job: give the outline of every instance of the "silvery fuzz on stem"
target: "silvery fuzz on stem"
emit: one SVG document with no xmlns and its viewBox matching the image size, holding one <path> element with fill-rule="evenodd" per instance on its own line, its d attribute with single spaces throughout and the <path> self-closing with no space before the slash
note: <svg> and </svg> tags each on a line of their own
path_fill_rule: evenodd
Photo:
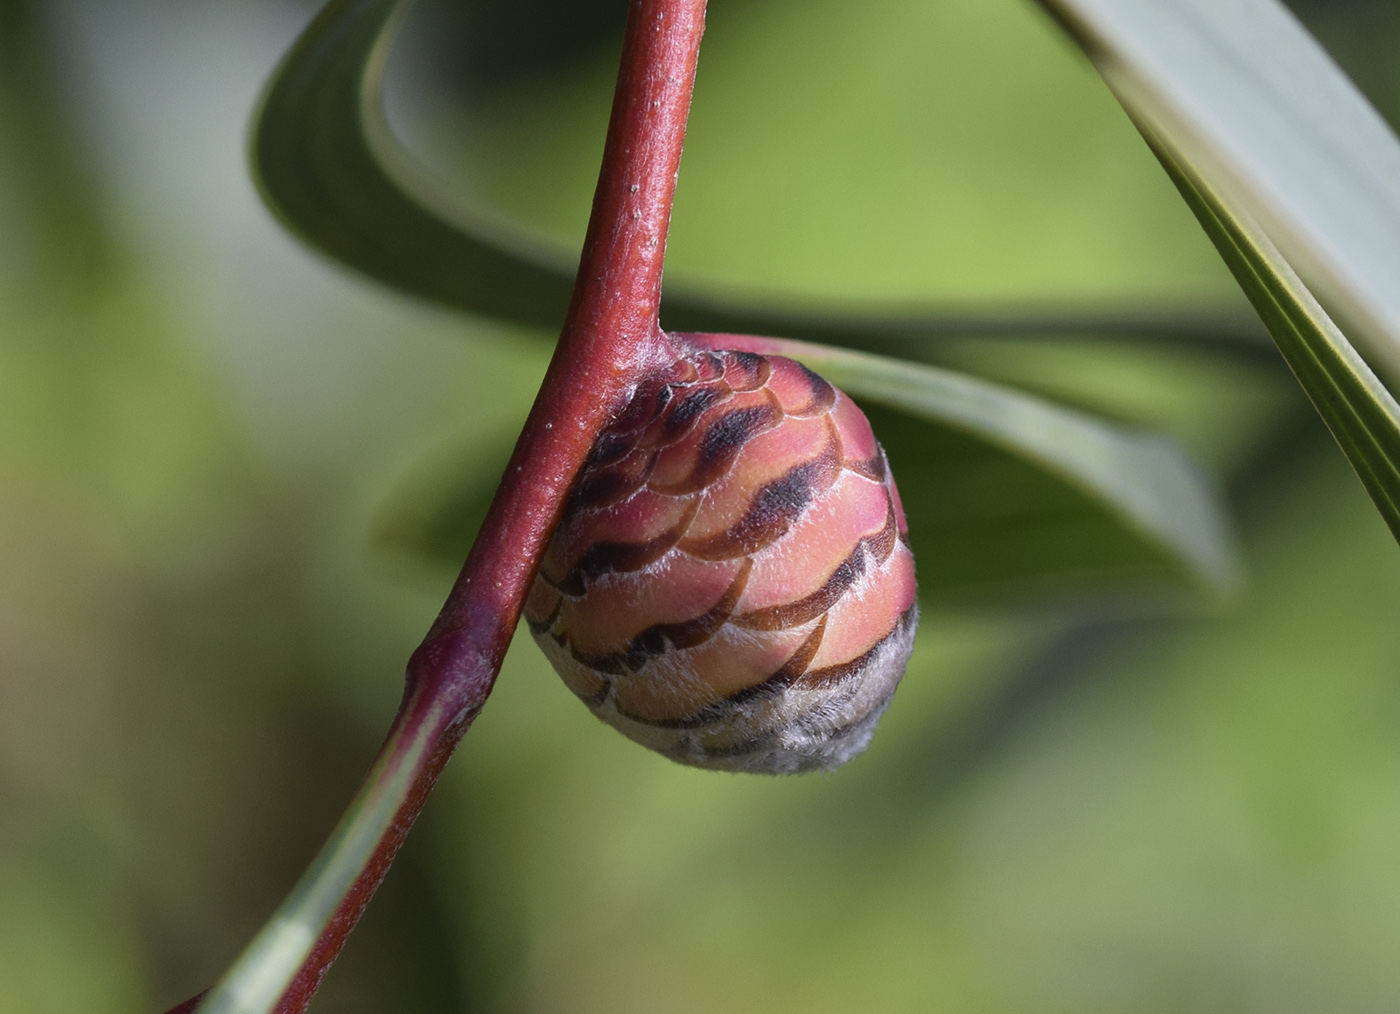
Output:
<svg viewBox="0 0 1400 1014">
<path fill-rule="evenodd" d="M 884 453 L 856 404 L 795 360 L 745 352 L 700 351 L 680 358 L 665 374 L 641 385 L 626 408 L 600 436 L 575 484 L 526 604 L 525 616 L 533 635 L 565 682 L 601 719 L 638 742 L 682 763 L 717 769 L 779 773 L 835 768 L 863 750 L 905 669 L 917 620 L 914 569 L 903 511 Z"/>
</svg>

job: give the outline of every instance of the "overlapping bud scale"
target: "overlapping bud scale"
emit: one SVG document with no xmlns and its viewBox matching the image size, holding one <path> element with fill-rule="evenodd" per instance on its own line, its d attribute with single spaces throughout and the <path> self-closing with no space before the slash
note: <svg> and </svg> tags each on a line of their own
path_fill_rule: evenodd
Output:
<svg viewBox="0 0 1400 1014">
<path fill-rule="evenodd" d="M 601 435 L 579 477 L 525 607 L 530 630 L 566 683 L 597 715 L 632 738 L 683 763 L 720 769 L 783 772 L 835 767 L 863 749 L 900 678 L 911 649 L 916 616 L 914 571 L 904 515 L 885 457 L 861 411 L 846 396 L 796 361 L 744 352 L 700 352 L 677 361 L 667 375 L 642 386 L 619 418 Z"/>
</svg>

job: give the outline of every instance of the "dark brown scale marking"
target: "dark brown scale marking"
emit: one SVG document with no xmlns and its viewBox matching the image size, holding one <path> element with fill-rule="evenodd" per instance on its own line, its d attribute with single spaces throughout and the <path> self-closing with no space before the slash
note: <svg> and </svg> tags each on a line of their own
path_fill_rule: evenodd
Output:
<svg viewBox="0 0 1400 1014">
<path fill-rule="evenodd" d="M 726 700 L 707 706 L 690 716 L 674 719 L 651 719 L 630 713 L 617 704 L 616 708 L 619 715 L 633 722 L 658 728 L 677 729 L 686 729 L 697 728 L 711 724 L 723 717 L 732 708 Z"/>
<path fill-rule="evenodd" d="M 725 371 L 724 357 L 718 352 L 708 351 L 691 360 L 695 364 L 698 382 L 705 383 L 722 378 Z"/>
<path fill-rule="evenodd" d="M 777 744 L 777 737 L 770 733 L 761 733 L 751 738 L 725 747 L 708 747 L 683 739 L 664 753 L 668 758 L 684 760 L 690 751 L 695 750 L 710 758 L 742 756 L 773 747 Z"/>
<path fill-rule="evenodd" d="M 618 464 L 602 469 L 587 469 L 582 473 L 578 485 L 570 497 L 566 513 L 574 513 L 586 510 L 593 510 L 619 503 L 631 496 L 646 483 L 654 468 L 660 451 L 653 451 L 648 454 L 637 454 L 635 460 L 630 462 L 624 457 Z"/>
<path fill-rule="evenodd" d="M 638 389 L 618 416 L 607 428 L 607 433 L 623 436 L 635 435 L 645 428 L 665 410 L 672 400 L 675 384 L 664 383 L 657 386 Z"/>
<path fill-rule="evenodd" d="M 576 598 L 585 594 L 588 584 L 607 573 L 628 573 L 642 568 L 659 559 L 680 542 L 693 520 L 699 505 L 699 498 L 692 502 L 676 525 L 652 539 L 637 543 L 629 543 L 605 541 L 592 544 L 581 556 L 572 569 L 561 581 L 549 581 L 557 589 L 565 594 Z"/>
<path fill-rule="evenodd" d="M 884 483 L 888 469 L 887 462 L 882 449 L 877 448 L 875 455 L 868 459 L 862 460 L 849 460 L 843 463 L 845 468 L 874 482 Z"/>
<path fill-rule="evenodd" d="M 733 410 L 723 415 L 713 423 L 702 439 L 696 462 L 689 476 L 679 482 L 666 486 L 652 486 L 655 491 L 669 495 L 684 495 L 700 491 L 727 473 L 747 442 L 758 434 L 771 428 L 781 420 L 782 412 L 774 403 Z"/>
<path fill-rule="evenodd" d="M 557 619 L 562 608 L 563 600 L 562 595 L 556 602 L 550 613 L 543 620 L 536 622 L 526 618 L 528 627 L 532 634 L 538 636 L 551 628 Z"/>
<path fill-rule="evenodd" d="M 736 351 L 727 353 L 732 367 L 725 375 L 726 382 L 736 391 L 746 392 L 759 389 L 766 384 L 771 374 L 771 365 L 767 358 L 750 352 Z"/>
<path fill-rule="evenodd" d="M 635 446 L 635 434 L 628 432 L 617 432 L 610 430 L 604 432 L 595 444 L 585 465 L 586 469 L 599 468 L 614 464 L 626 456 Z"/>
<path fill-rule="evenodd" d="M 683 649 L 695 647 L 705 642 L 725 624 L 742 594 L 752 568 L 752 561 L 746 561 L 730 586 L 712 608 L 702 615 L 687 621 L 653 625 L 632 638 L 625 650 L 598 656 L 584 656 L 571 647 L 571 652 L 577 661 L 597 671 L 617 676 L 637 672 L 650 659 L 673 649 Z"/>
<path fill-rule="evenodd" d="M 725 702 L 731 705 L 739 705 L 755 699 L 767 699 L 779 696 L 784 689 L 798 682 L 819 650 L 828 621 L 824 615 L 809 635 L 778 671 L 762 682 L 731 695 Z"/>
<path fill-rule="evenodd" d="M 827 413 L 835 403 L 836 392 L 830 383 L 801 363 L 797 363 L 809 382 L 811 393 L 809 401 L 801 407 L 787 410 L 788 415 L 807 417 Z"/>
<path fill-rule="evenodd" d="M 679 386 L 695 383 L 699 378 L 699 372 L 690 358 L 680 358 L 671 365 L 670 372 L 666 378 L 666 383 L 670 385 Z"/>
<path fill-rule="evenodd" d="M 597 693 L 587 695 L 576 693 L 576 696 L 582 701 L 591 709 L 601 706 L 606 700 L 612 689 L 612 683 L 605 680 L 601 689 Z"/>
<path fill-rule="evenodd" d="M 777 672 L 756 685 L 743 689 L 688 716 L 674 719 L 649 719 L 630 714 L 619 707 L 617 712 L 632 721 L 660 728 L 688 729 L 702 727 L 720 720 L 737 707 L 757 699 L 769 699 L 779 696 L 784 689 L 798 681 L 806 667 L 818 651 L 825 629 L 824 617 L 809 635 Z"/>
<path fill-rule="evenodd" d="M 685 539 L 680 545 L 681 550 L 704 560 L 723 560 L 753 553 L 782 537 L 800 517 L 816 494 L 830 486 L 839 472 L 839 463 L 829 449 L 815 459 L 795 466 L 784 475 L 761 488 L 743 517 L 727 530 L 706 538 Z"/>
<path fill-rule="evenodd" d="M 839 565 L 838 565 L 820 589 L 797 601 L 753 611 L 733 618 L 733 625 L 746 629 L 777 631 L 803 624 L 828 611 L 858 579 L 864 568 L 859 549 Z"/>
<path fill-rule="evenodd" d="M 675 442 L 685 436 L 708 408 L 730 397 L 730 392 L 720 387 L 708 386 L 689 390 L 679 398 L 660 427 L 659 442 L 664 446 Z"/>
<path fill-rule="evenodd" d="M 861 539 L 857 546 L 867 554 L 878 563 L 886 562 L 898 542 L 899 536 L 893 501 L 886 492 L 887 516 L 885 525 L 879 532 Z"/>
<path fill-rule="evenodd" d="M 702 440 L 696 462 L 695 472 L 709 474 L 717 478 L 724 472 L 716 470 L 722 462 L 724 471 L 746 443 L 759 433 L 772 427 L 782 418 L 782 411 L 775 403 L 734 410 L 720 417 L 706 432 Z"/>
<path fill-rule="evenodd" d="M 847 662 L 807 672 L 798 683 L 803 689 L 831 689 L 860 674 L 873 656 L 890 637 L 895 636 L 893 631 L 865 653 Z"/>
<path fill-rule="evenodd" d="M 858 657 L 847 662 L 805 673 L 794 685 L 807 689 L 819 689 L 835 687 L 849 679 L 859 676 L 877 653 L 892 639 L 899 635 L 906 629 L 914 614 L 916 608 L 911 606 L 899 619 L 891 631 L 867 651 Z"/>
<path fill-rule="evenodd" d="M 802 719 L 797 720 L 797 724 L 808 731 L 817 731 L 821 732 L 826 742 L 833 743 L 845 738 L 855 732 L 860 731 L 869 725 L 871 718 L 868 713 L 844 725 L 829 729 L 819 720 L 811 727 L 805 725 Z M 845 699 L 849 701 L 850 696 L 854 696 L 854 691 Z"/>
<path fill-rule="evenodd" d="M 825 733 L 832 719 L 846 707 L 859 691 L 862 681 L 852 680 L 839 687 L 827 690 L 822 696 L 820 704 L 797 716 L 792 720 L 792 724 L 810 733 Z M 834 734 L 833 738 L 847 734 L 860 724 L 859 719 L 856 723 L 843 727 L 843 731 Z"/>
<path fill-rule="evenodd" d="M 832 608 L 865 572 L 867 556 L 879 563 L 884 562 L 893 550 L 897 537 L 892 503 L 888 511 L 886 524 L 881 531 L 858 540 L 851 554 L 835 568 L 821 588 L 802 599 L 749 612 L 730 619 L 734 625 L 745 629 L 780 630 L 803 624 Z"/>
</svg>

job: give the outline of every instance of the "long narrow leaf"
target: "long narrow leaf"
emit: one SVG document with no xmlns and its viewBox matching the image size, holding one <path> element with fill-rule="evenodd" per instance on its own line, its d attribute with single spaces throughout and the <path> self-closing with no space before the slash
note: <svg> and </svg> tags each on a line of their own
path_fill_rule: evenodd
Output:
<svg viewBox="0 0 1400 1014">
<path fill-rule="evenodd" d="M 426 186 L 421 188 L 397 154 L 382 113 L 382 77 L 390 42 L 407 5 L 394 0 L 335 0 L 324 8 L 285 58 L 267 90 L 253 136 L 253 168 L 268 203 L 294 232 L 339 260 L 399 289 L 482 313 L 555 328 L 561 323 L 571 291 L 573 267 L 566 259 L 551 264 L 547 250 L 530 249 L 480 208 L 435 206 Z"/>
<path fill-rule="evenodd" d="M 773 343 L 781 350 L 817 370 L 855 397 L 886 405 L 938 425 L 953 428 L 1035 464 L 1089 496 L 1105 514 L 1193 574 L 1200 583 L 1219 591 L 1229 590 L 1237 575 L 1231 540 L 1218 503 L 1197 468 L 1173 441 L 1157 435 L 1122 428 L 1009 388 L 955 372 L 847 350 L 781 341 Z"/>
<path fill-rule="evenodd" d="M 1274 337 L 1284 357 L 1353 466 L 1392 533 L 1400 540 L 1400 406 L 1346 339 L 1269 240 L 1245 212 L 1233 208 L 1203 180 L 1178 163 L 1160 143 L 1153 143 L 1154 150 Z"/>
<path fill-rule="evenodd" d="M 790 355 L 817 369 L 863 403 L 891 460 L 903 496 L 920 571 L 920 595 L 927 601 L 968 603 L 1066 593 L 1150 595 L 1183 590 L 1227 593 L 1238 571 L 1227 524 L 1209 485 L 1174 441 L 1107 422 L 1006 387 L 960 373 L 867 354 L 774 339 L 724 335 L 691 336 L 707 344 Z M 458 448 L 415 471 L 386 507 L 375 532 L 381 550 L 454 569 L 473 536 L 511 443 L 503 433 L 495 448 Z"/>
<path fill-rule="evenodd" d="M 1172 443 L 1112 426 L 956 373 L 806 347 L 801 353 L 818 359 L 853 390 L 939 426 L 939 430 L 890 418 L 882 429 L 887 444 L 904 446 L 902 467 L 910 490 L 926 480 L 928 503 L 910 506 L 929 515 L 920 528 L 938 563 L 924 578 L 925 591 L 941 597 L 1016 584 L 1055 588 L 1095 583 L 1140 584 L 1172 577 L 1219 589 L 1231 582 L 1234 561 L 1220 516 L 1198 476 Z M 431 186 L 397 146 L 384 120 L 380 93 L 386 53 L 404 6 L 396 0 L 335 0 L 304 34 L 269 88 L 255 138 L 255 160 L 267 197 L 294 228 L 334 256 L 401 288 L 473 310 L 538 324 L 560 315 L 568 292 L 564 259 L 530 246 L 484 210 L 453 204 Z M 673 300 L 664 310 L 671 325 L 695 321 L 758 322 L 792 334 L 857 333 L 869 344 L 885 344 L 918 329 L 978 330 L 970 320 L 894 318 L 824 322 L 818 317 L 757 314 Z M 426 524 L 407 525 L 430 550 L 457 549 L 471 519 L 475 485 L 458 481 L 450 489 L 451 519 L 430 509 Z M 1046 331 L 1047 320 L 1027 318 L 1019 322 Z M 1132 321 L 1119 318 L 1099 322 L 1121 330 Z M 1015 331 L 1017 321 L 1004 319 L 992 324 Z"/>
<path fill-rule="evenodd" d="M 1170 144 L 1176 154 L 1255 221 L 1307 284 L 1388 372 L 1400 372 L 1400 183 L 1400 146 L 1391 130 L 1326 53 L 1278 0 L 1041 0 L 1072 32 L 1133 116 Z"/>
<path fill-rule="evenodd" d="M 409 0 L 333 0 L 304 32 L 268 87 L 254 131 L 252 161 L 266 201 L 295 233 L 336 259 L 398 289 L 459 308 L 554 330 L 561 323 L 571 290 L 577 253 L 534 241 L 484 205 L 438 185 L 401 147 L 385 119 L 382 95 L 387 54 Z M 695 291 L 671 280 L 662 310 L 663 323 L 674 329 L 783 334 L 898 353 L 911 341 L 939 335 L 1095 333 L 1144 335 L 1235 346 L 1263 341 L 1255 322 L 1234 313 L 1171 308 L 961 307 L 829 307 L 811 311 L 743 304 Z"/>
<path fill-rule="evenodd" d="M 1295 374 L 1351 462 L 1391 530 L 1400 537 L 1400 407 L 1313 295 L 1314 288 L 1360 338 L 1369 354 L 1393 376 L 1400 371 L 1400 143 L 1340 70 L 1276 0 L 1042 0 L 1079 41 L 1135 120 L 1256 308 Z"/>
</svg>

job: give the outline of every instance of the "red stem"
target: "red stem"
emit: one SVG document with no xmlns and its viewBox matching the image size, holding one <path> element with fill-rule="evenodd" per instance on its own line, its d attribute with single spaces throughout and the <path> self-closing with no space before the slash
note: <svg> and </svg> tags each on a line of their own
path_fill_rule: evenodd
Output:
<svg viewBox="0 0 1400 1014">
<path fill-rule="evenodd" d="M 409 663 L 409 680 L 464 682 L 463 710 L 480 704 L 473 676 L 489 670 L 486 691 L 518 621 L 524 598 L 570 483 L 602 428 L 644 374 L 675 355 L 657 320 L 667 232 L 703 24 L 705 0 L 634 0 L 630 10 L 619 77 L 599 180 L 572 301 L 555 354 L 493 503 L 459 578 L 430 633 Z"/>
<path fill-rule="evenodd" d="M 418 727 L 425 722 L 436 723 L 429 734 L 432 747 L 414 772 L 414 779 L 390 826 L 322 932 L 274 1010 L 274 1014 L 301 1014 L 307 1009 L 329 969 L 381 883 L 456 746 L 485 701 L 495 677 L 494 669 L 485 679 L 477 677 L 477 699 L 467 710 L 444 716 L 441 697 L 457 697 L 462 693 L 461 680 L 448 687 L 433 686 L 430 679 L 411 680 L 379 757 L 409 743 Z"/>
<path fill-rule="evenodd" d="M 403 747 L 424 722 L 433 722 L 432 747 L 396 817 L 276 1007 L 277 1014 L 302 1014 L 377 888 L 450 755 L 490 693 L 548 539 L 558 519 L 568 488 L 604 425 L 648 372 L 676 357 L 657 320 L 666 239 L 704 19 L 705 0 L 634 0 L 630 8 L 618 82 L 601 170 L 573 297 L 556 351 L 481 530 L 442 611 L 408 662 L 406 692 L 379 759 Z"/>
</svg>

